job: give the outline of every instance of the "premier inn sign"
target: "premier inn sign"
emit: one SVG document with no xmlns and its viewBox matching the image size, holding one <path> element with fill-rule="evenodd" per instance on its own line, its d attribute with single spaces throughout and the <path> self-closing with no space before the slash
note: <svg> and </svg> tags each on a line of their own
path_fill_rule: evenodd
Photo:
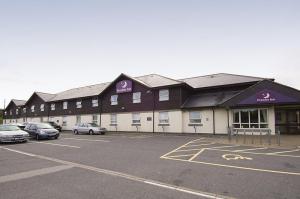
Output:
<svg viewBox="0 0 300 199">
<path fill-rule="evenodd" d="M 121 93 L 132 92 L 132 81 L 130 80 L 123 80 L 119 82 L 116 85 L 116 93 Z"/>
</svg>

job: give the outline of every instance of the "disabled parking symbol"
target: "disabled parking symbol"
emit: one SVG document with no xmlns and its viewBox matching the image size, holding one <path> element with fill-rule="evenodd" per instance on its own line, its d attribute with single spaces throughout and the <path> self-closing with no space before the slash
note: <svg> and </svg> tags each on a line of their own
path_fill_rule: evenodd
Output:
<svg viewBox="0 0 300 199">
<path fill-rule="evenodd" d="M 222 159 L 223 158 L 227 160 L 251 160 L 253 159 L 249 157 L 245 157 L 237 154 L 226 154 L 222 155 Z"/>
</svg>

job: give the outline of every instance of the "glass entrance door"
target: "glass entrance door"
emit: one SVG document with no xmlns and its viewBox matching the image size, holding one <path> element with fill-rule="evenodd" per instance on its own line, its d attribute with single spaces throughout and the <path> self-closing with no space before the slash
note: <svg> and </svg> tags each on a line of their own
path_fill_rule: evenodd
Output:
<svg viewBox="0 0 300 199">
<path fill-rule="evenodd" d="M 300 109 L 279 109 L 275 111 L 276 116 L 275 114 L 276 125 L 277 129 L 279 129 L 281 133 L 286 134 L 300 134 Z"/>
</svg>

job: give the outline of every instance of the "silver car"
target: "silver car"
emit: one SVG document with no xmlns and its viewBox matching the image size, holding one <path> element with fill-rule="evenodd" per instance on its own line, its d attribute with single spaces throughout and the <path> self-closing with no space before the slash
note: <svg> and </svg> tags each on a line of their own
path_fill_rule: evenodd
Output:
<svg viewBox="0 0 300 199">
<path fill-rule="evenodd" d="M 73 128 L 73 133 L 75 134 L 84 133 L 92 135 L 93 134 L 101 134 L 101 135 L 105 134 L 107 130 L 105 129 L 107 128 L 103 128 L 94 123 L 79 123 L 81 124 L 76 124 Z"/>
<path fill-rule="evenodd" d="M 26 132 L 22 130 L 18 127 L 14 125 L 0 125 L 0 143 L 13 142 L 27 142 L 29 138 L 29 134 Z"/>
</svg>

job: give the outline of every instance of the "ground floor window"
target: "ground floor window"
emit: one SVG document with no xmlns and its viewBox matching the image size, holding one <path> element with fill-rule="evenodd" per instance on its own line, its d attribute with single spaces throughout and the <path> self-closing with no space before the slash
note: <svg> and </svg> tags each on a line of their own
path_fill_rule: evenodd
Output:
<svg viewBox="0 0 300 199">
<path fill-rule="evenodd" d="M 92 115 L 92 123 L 97 124 L 98 124 L 98 115 Z"/>
<path fill-rule="evenodd" d="M 140 124 L 141 122 L 141 118 L 139 113 L 133 113 L 132 116 L 132 124 Z"/>
<path fill-rule="evenodd" d="M 53 122 L 54 121 L 54 117 L 50 117 L 49 120 L 49 121 Z"/>
<path fill-rule="evenodd" d="M 81 122 L 81 116 L 79 115 L 77 116 L 76 117 L 76 124 L 80 124 Z"/>
<path fill-rule="evenodd" d="M 168 112 L 159 112 L 159 123 L 162 124 L 168 124 L 169 122 L 169 116 Z"/>
<path fill-rule="evenodd" d="M 40 122 L 43 122 L 43 117 L 40 117 Z"/>
<path fill-rule="evenodd" d="M 234 128 L 268 128 L 268 110 L 266 109 L 242 109 L 238 110 L 234 110 L 233 113 L 233 124 Z"/>
<path fill-rule="evenodd" d="M 200 111 L 190 111 L 189 114 L 189 122 L 192 123 L 201 123 L 201 118 Z"/>
<path fill-rule="evenodd" d="M 62 118 L 62 126 L 67 126 L 67 118 L 68 117 L 64 116 Z"/>
<path fill-rule="evenodd" d="M 115 114 L 111 114 L 111 123 L 112 125 L 116 125 L 117 123 L 117 115 Z"/>
</svg>

